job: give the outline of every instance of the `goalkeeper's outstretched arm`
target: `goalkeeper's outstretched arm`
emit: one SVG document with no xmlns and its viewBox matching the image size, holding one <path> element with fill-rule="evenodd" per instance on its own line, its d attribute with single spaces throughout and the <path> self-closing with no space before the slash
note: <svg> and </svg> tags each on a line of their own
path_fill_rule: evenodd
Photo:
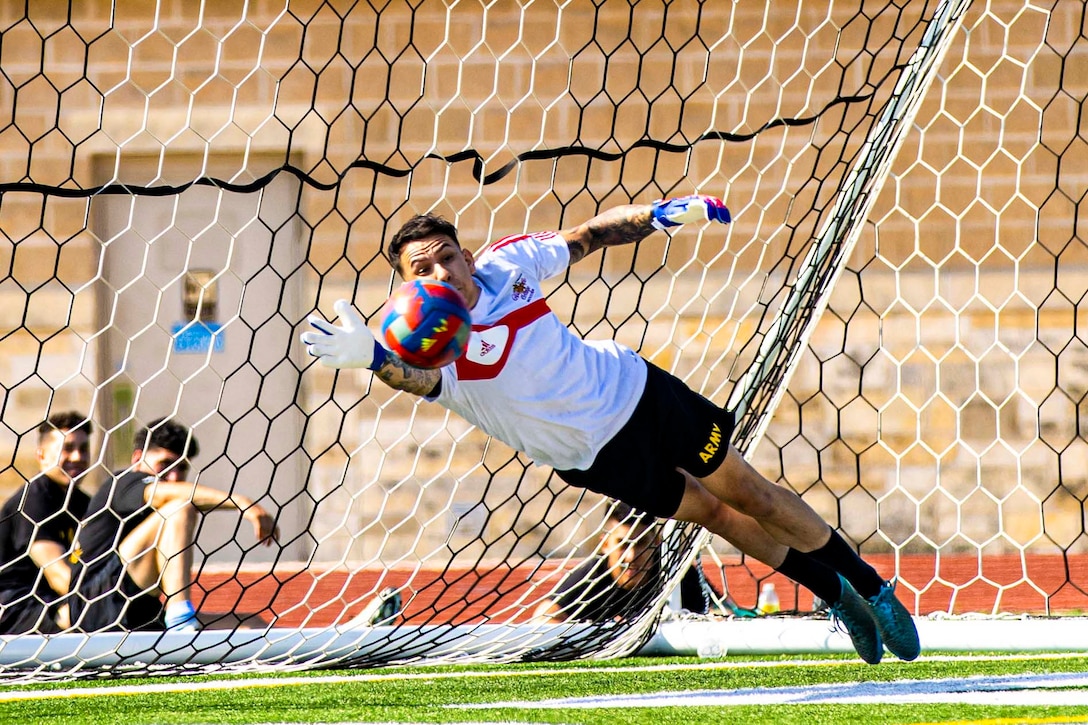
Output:
<svg viewBox="0 0 1088 725">
<path fill-rule="evenodd" d="M 430 395 L 434 393 L 441 379 L 441 373 L 439 369 L 423 369 L 414 367 L 405 362 L 394 353 L 386 351 L 386 360 L 375 373 L 377 377 L 392 388 L 420 396 Z"/>
<path fill-rule="evenodd" d="M 433 393 L 441 378 L 440 370 L 416 368 L 405 362 L 394 353 L 381 346 L 367 327 L 365 321 L 356 309 L 346 300 L 338 300 L 334 306 L 340 321 L 339 325 L 328 322 L 316 314 L 309 316 L 308 320 L 314 329 L 301 334 L 301 341 L 305 344 L 308 354 L 319 359 L 323 365 L 337 369 L 354 368 L 365 368 L 374 372 L 377 377 L 392 388 L 421 396 Z"/>
<path fill-rule="evenodd" d="M 618 206 L 601 213 L 584 223 L 561 232 L 568 245 L 572 264 L 603 247 L 637 243 L 656 231 L 692 222 L 711 221 L 726 223 L 731 221 L 730 213 L 721 200 L 715 197 L 703 195 L 691 195 L 672 199 L 658 200 L 650 204 Z"/>
</svg>

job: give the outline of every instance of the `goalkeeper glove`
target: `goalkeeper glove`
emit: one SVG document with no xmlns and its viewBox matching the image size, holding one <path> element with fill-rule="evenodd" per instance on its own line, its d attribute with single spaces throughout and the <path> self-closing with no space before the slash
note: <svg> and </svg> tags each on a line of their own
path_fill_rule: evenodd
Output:
<svg viewBox="0 0 1088 725">
<path fill-rule="evenodd" d="M 308 354 L 319 359 L 323 365 L 333 368 L 366 368 L 376 372 L 386 360 L 387 353 L 366 326 L 365 321 L 347 300 L 339 300 L 333 305 L 341 324 L 336 326 L 317 315 L 310 315 L 307 320 L 317 331 L 308 331 L 301 334 L 300 339 L 305 345 Z"/>
<path fill-rule="evenodd" d="M 690 195 L 673 199 L 663 199 L 653 202 L 651 206 L 652 218 L 651 223 L 656 229 L 661 230 L 687 223 L 709 220 L 724 223 L 731 222 L 730 212 L 721 200 L 715 197 L 702 195 Z"/>
</svg>

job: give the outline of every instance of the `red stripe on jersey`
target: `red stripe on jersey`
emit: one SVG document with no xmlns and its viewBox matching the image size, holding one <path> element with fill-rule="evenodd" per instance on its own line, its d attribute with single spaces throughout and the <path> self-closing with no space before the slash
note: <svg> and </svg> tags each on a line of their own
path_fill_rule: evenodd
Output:
<svg viewBox="0 0 1088 725">
<path fill-rule="evenodd" d="M 506 246 L 528 238 L 531 236 L 527 234 L 517 234 L 515 235 L 510 235 L 502 238 L 493 243 L 485 252 L 490 251 L 494 251 Z"/>
<path fill-rule="evenodd" d="M 509 332 L 504 348 L 501 352 L 501 356 L 493 364 L 483 364 L 469 360 L 467 354 L 457 359 L 455 365 L 458 379 L 464 381 L 493 379 L 502 372 L 514 344 L 518 331 L 538 319 L 551 312 L 544 297 L 517 309 L 492 324 L 486 325 L 472 324 L 472 335 L 478 335 L 490 329 L 506 326 Z"/>
</svg>

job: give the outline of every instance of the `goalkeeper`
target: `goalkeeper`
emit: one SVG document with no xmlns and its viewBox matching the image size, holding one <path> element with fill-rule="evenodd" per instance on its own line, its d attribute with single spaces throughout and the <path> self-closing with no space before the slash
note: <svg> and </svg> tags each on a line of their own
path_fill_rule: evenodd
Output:
<svg viewBox="0 0 1088 725">
<path fill-rule="evenodd" d="M 344 299 L 335 303 L 339 326 L 311 315 L 312 330 L 301 334 L 308 353 L 330 368 L 370 368 L 385 384 L 438 403 L 541 464 L 552 466 L 565 482 L 619 499 L 650 514 L 699 524 L 807 588 L 830 604 L 832 615 L 842 622 L 862 660 L 876 664 L 885 648 L 903 660 L 914 660 L 921 650 L 914 622 L 894 593 L 894 582 L 887 582 L 795 493 L 762 477 L 729 443 L 735 417 L 689 389 L 683 382 L 613 340 L 581 340 L 550 310 L 540 284 L 601 248 L 641 242 L 654 232 L 693 222 L 730 223 L 730 213 L 717 197 L 694 195 L 647 204 L 617 206 L 573 228 L 504 237 L 475 257 L 460 245 L 456 227 L 438 216 L 414 216 L 393 237 L 386 252 L 391 265 L 405 280 L 436 279 L 458 288 L 472 312 L 473 331 L 464 357 L 441 369 L 415 369 L 379 345 L 357 311 Z"/>
</svg>

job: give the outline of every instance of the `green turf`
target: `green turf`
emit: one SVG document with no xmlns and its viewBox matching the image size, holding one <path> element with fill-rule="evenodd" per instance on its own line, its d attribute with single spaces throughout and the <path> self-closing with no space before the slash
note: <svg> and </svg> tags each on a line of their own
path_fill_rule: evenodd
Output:
<svg viewBox="0 0 1088 725">
<path fill-rule="evenodd" d="M 627 723 L 661 725 L 711 722 L 746 723 L 920 723 L 989 721 L 1003 725 L 1016 722 L 1045 723 L 1088 722 L 1088 707 L 979 707 L 959 705 L 872 706 L 866 705 L 804 705 L 714 708 L 486 709 L 452 709 L 446 705 L 540 700 L 606 694 L 727 689 L 1028 673 L 1087 672 L 1087 656 L 1047 658 L 924 659 L 910 664 L 888 662 L 872 668 L 850 659 L 805 658 L 728 658 L 723 664 L 746 666 L 711 669 L 692 668 L 703 663 L 693 658 L 663 658 L 538 665 L 482 666 L 289 673 L 277 676 L 283 684 L 253 686 L 255 678 L 266 680 L 270 675 L 114 680 L 0 688 L 0 692 L 37 692 L 64 687 L 89 688 L 95 694 L 0 703 L 0 723 L 106 723 L 435 722 Z M 109 695 L 111 687 L 215 682 L 228 681 L 231 687 L 206 691 Z M 357 678 L 349 682 L 321 682 L 330 676 Z M 289 685 L 284 677 L 315 681 Z"/>
</svg>

